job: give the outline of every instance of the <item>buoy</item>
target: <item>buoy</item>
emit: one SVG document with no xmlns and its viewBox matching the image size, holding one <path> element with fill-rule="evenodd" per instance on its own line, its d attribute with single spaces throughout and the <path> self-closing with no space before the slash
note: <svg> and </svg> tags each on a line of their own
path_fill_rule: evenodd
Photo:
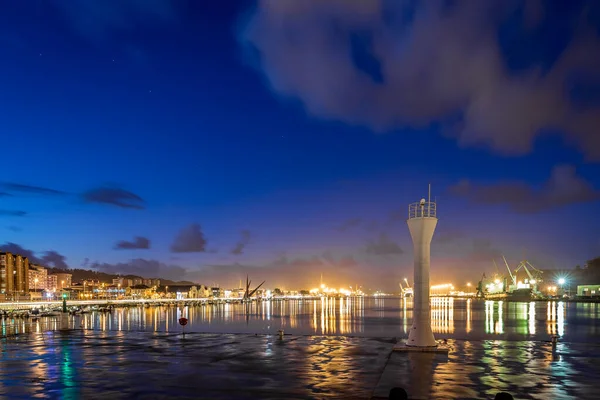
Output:
<svg viewBox="0 0 600 400">
<path fill-rule="evenodd" d="M 178 321 L 182 328 L 182 332 L 184 339 L 185 337 L 185 325 L 187 325 L 188 321 L 188 319 L 183 317 L 181 319 L 180 317 Z"/>
<path fill-rule="evenodd" d="M 284 330 L 280 330 L 282 329 L 278 330 L 278 334 L 280 339 L 283 339 L 284 334 Z"/>
</svg>

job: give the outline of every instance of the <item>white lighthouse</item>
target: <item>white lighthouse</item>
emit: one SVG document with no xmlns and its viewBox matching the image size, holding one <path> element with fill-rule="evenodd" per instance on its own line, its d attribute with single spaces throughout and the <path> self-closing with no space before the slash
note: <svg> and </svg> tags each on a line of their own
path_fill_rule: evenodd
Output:
<svg viewBox="0 0 600 400">
<path fill-rule="evenodd" d="M 420 348 L 436 348 L 437 346 L 431 327 L 430 298 L 430 247 L 434 232 L 438 221 L 435 202 L 431 202 L 431 189 L 429 185 L 428 200 L 422 199 L 418 202 L 409 205 L 409 213 L 407 222 L 413 242 L 414 264 L 413 323 L 405 346 Z"/>
</svg>

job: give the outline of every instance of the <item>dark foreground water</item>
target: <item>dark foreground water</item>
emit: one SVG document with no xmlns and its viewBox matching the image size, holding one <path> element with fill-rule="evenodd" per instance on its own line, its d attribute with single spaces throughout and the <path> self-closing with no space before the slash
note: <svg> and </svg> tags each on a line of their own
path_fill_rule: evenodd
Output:
<svg viewBox="0 0 600 400">
<path fill-rule="evenodd" d="M 449 340 L 450 356 L 416 353 L 390 353 L 395 340 L 380 338 L 320 336 L 285 336 L 283 340 L 274 335 L 220 334 L 189 334 L 184 338 L 179 334 L 136 332 L 106 332 L 77 330 L 62 334 L 58 332 L 16 336 L 4 340 L 0 357 L 0 397 L 10 399 L 50 398 L 71 399 L 295 399 L 315 398 L 364 399 L 374 396 L 386 397 L 391 387 L 400 385 L 408 389 L 412 398 L 453 399 L 492 399 L 499 390 L 510 391 L 518 399 L 597 399 L 596 380 L 600 375 L 599 350 L 597 345 L 559 343 L 555 349 L 548 343 L 517 341 L 471 341 Z"/>
<path fill-rule="evenodd" d="M 276 334 L 281 328 L 287 333 L 307 335 L 335 335 L 377 337 L 406 337 L 412 318 L 412 301 L 399 298 L 351 298 L 343 299 L 268 301 L 249 305 L 235 304 L 210 305 L 193 307 L 148 307 L 118 308 L 109 314 L 94 313 L 71 317 L 71 326 L 90 330 L 174 332 L 181 332 L 181 327 L 177 322 L 180 317 L 187 317 L 189 322 L 185 329 L 190 332 L 241 333 Z M 597 342 L 600 337 L 600 304 L 592 303 L 539 302 L 521 303 L 475 300 L 460 300 L 449 298 L 432 298 L 432 328 L 438 338 L 472 339 L 549 340 L 550 335 L 559 335 L 563 341 L 586 342 Z M 31 331 L 39 332 L 52 323 L 53 319 L 41 319 L 36 322 L 12 319 L 2 321 L 2 330 L 0 336 Z"/>
</svg>

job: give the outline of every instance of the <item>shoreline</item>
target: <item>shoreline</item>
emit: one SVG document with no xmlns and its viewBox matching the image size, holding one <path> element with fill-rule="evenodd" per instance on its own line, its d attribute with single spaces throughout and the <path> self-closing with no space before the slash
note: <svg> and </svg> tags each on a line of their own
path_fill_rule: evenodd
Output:
<svg viewBox="0 0 600 400">
<path fill-rule="evenodd" d="M 323 297 L 297 297 L 285 298 L 258 299 L 244 300 L 240 298 L 203 298 L 181 299 L 110 299 L 88 300 L 67 300 L 67 306 L 108 306 L 108 305 L 125 307 L 128 306 L 144 306 L 175 305 L 179 306 L 194 305 L 237 304 L 279 301 L 318 300 Z M 551 302 L 578 303 L 586 303 L 595 304 L 600 303 L 600 298 L 582 299 L 584 298 L 564 299 L 538 299 L 522 300 L 500 299 L 486 299 L 470 297 L 438 296 L 432 296 L 431 299 L 445 299 L 464 300 L 487 301 L 510 303 Z M 52 301 L 34 301 L 0 302 L 0 310 L 14 309 L 12 310 L 37 308 L 46 307 L 55 307 L 62 306 L 62 300 L 54 300 Z M 343 299 L 372 298 L 401 299 L 404 297 L 398 296 L 366 296 L 354 297 L 350 296 Z M 339 297 L 328 297 L 331 299 L 336 299 Z"/>
</svg>

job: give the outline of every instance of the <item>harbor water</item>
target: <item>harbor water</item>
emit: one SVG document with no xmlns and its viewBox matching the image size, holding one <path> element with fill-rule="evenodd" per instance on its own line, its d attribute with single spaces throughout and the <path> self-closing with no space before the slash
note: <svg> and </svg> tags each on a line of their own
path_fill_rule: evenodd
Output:
<svg viewBox="0 0 600 400">
<path fill-rule="evenodd" d="M 370 337 L 389 337 L 406 338 L 412 316 L 412 302 L 410 298 L 377 297 L 353 298 L 327 298 L 304 300 L 293 299 L 256 302 L 248 304 L 231 303 L 196 306 L 155 306 L 115 307 L 110 313 L 96 312 L 70 316 L 70 327 L 90 330 L 116 331 L 180 332 L 183 328 L 177 323 L 180 317 L 188 318 L 187 332 L 275 334 L 280 330 L 297 335 L 336 335 Z M 557 301 L 537 302 L 511 302 L 445 298 L 432 298 L 431 324 L 437 338 L 446 338 L 475 340 L 490 339 L 547 341 L 553 335 L 558 335 L 562 341 L 581 342 L 596 342 L 600 335 L 600 303 L 574 303 Z M 50 317 L 37 319 L 3 318 L 1 332 L 3 336 L 28 332 L 41 332 L 57 318 Z"/>
<path fill-rule="evenodd" d="M 447 338 L 448 355 L 391 353 L 394 343 L 407 337 L 411 316 L 411 299 L 381 297 L 369 298 L 269 301 L 247 304 L 218 304 L 199 306 L 142 306 L 115 308 L 112 312 L 94 312 L 69 316 L 70 331 L 47 331 L 58 326 L 58 317 L 42 317 L 37 320 L 3 318 L 0 361 L 0 398 L 121 399 L 135 398 L 156 399 L 184 398 L 237 399 L 338 399 L 386 398 L 391 387 L 400 386 L 408 388 L 410 398 L 452 399 L 492 399 L 498 391 L 508 391 L 518 399 L 596 399 L 595 379 L 600 373 L 600 347 L 597 343 L 599 305 L 591 303 L 539 302 L 515 303 L 439 298 L 432 299 L 432 326 L 437 338 Z M 184 336 L 178 319 L 188 318 Z M 554 345 L 549 338 L 560 336 Z"/>
</svg>

